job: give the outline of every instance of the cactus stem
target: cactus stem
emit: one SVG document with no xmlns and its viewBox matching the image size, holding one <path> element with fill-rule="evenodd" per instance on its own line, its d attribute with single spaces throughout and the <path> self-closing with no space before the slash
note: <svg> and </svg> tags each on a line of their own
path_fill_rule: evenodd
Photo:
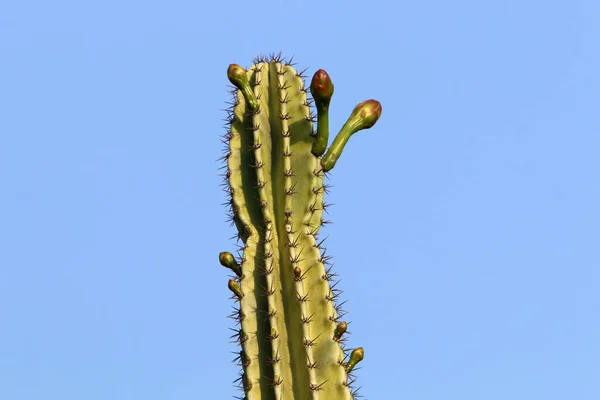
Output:
<svg viewBox="0 0 600 400">
<path fill-rule="evenodd" d="M 350 358 L 347 364 L 345 365 L 345 369 L 347 373 L 350 373 L 355 367 L 358 363 L 364 359 L 364 348 L 360 347 L 353 350 L 350 356 Z"/>
<path fill-rule="evenodd" d="M 246 72 L 242 67 L 236 64 L 230 64 L 227 73 L 228 78 L 232 84 L 238 88 L 242 93 L 246 102 L 249 106 L 252 111 L 256 111 L 258 108 L 258 102 L 257 98 L 252 90 L 247 77 Z"/>
<path fill-rule="evenodd" d="M 230 316 L 237 324 L 231 339 L 243 349 L 235 361 L 243 366 L 243 374 L 236 383 L 244 391 L 239 398 L 245 400 L 353 400 L 357 393 L 352 390 L 353 380 L 348 375 L 365 353 L 346 351 L 343 345 L 348 334 L 344 314 L 338 303 L 341 291 L 336 285 L 330 259 L 318 234 L 325 222 L 327 186 L 324 182 L 327 174 L 339 157 L 348 138 L 355 132 L 373 125 L 381 112 L 380 104 L 372 100 L 357 106 L 328 151 L 329 139 L 328 111 L 333 92 L 333 83 L 325 71 L 320 70 L 313 76 L 311 85 L 305 85 L 303 74 L 282 61 L 281 55 L 259 56 L 254 65 L 246 70 L 235 64 L 230 65 L 226 74 L 235 88 L 226 119 L 228 129 L 222 140 L 228 148 L 222 155 L 229 220 L 236 226 L 240 240 L 238 254 L 225 252 L 219 255 L 219 262 L 234 273 L 228 284 L 236 303 Z"/>
<path fill-rule="evenodd" d="M 356 106 L 348 119 L 336 137 L 325 155 L 321 160 L 321 165 L 324 172 L 331 170 L 335 165 L 349 139 L 352 135 L 360 130 L 367 129 L 373 126 L 377 121 L 381 115 L 382 109 L 381 104 L 377 101 L 372 99 L 361 103 Z"/>
</svg>

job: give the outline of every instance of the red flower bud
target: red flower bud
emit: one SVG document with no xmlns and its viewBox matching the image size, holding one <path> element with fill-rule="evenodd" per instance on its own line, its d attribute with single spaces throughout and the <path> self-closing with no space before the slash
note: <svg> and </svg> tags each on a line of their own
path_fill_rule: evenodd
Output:
<svg viewBox="0 0 600 400">
<path fill-rule="evenodd" d="M 358 104 L 352 112 L 352 116 L 356 118 L 360 121 L 360 129 L 367 129 L 372 127 L 377 121 L 380 117 L 382 112 L 382 108 L 381 103 L 375 100 L 371 99 Z"/>
<path fill-rule="evenodd" d="M 334 86 L 331 79 L 325 70 L 319 69 L 314 75 L 312 79 L 310 88 L 315 104 L 318 108 L 322 107 L 327 108 L 329 104 L 334 91 Z"/>
</svg>

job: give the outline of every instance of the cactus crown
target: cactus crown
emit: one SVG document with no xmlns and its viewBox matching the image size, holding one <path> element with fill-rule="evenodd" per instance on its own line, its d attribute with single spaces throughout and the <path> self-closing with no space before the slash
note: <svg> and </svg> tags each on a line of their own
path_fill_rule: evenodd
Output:
<svg viewBox="0 0 600 400">
<path fill-rule="evenodd" d="M 227 72 L 230 82 L 235 86 L 225 139 L 225 186 L 228 194 L 231 220 L 236 225 L 241 245 L 238 259 L 228 252 L 219 254 L 220 263 L 234 273 L 228 284 L 237 305 L 232 315 L 239 325 L 233 338 L 242 346 L 237 360 L 243 369 L 239 382 L 246 400 L 344 400 L 353 398 L 351 371 L 364 356 L 363 348 L 354 349 L 349 356 L 343 346 L 347 323 L 341 320 L 343 314 L 336 301 L 339 291 L 331 281 L 334 277 L 328 266 L 328 259 L 316 237 L 323 222 L 325 185 L 324 174 L 333 168 L 350 136 L 359 130 L 372 127 L 381 114 L 381 105 L 375 100 L 365 101 L 356 107 L 328 150 L 328 110 L 334 86 L 326 71 L 320 70 L 313 77 L 310 89 L 318 115 L 313 115 L 301 72 L 296 72 L 292 64 L 277 56 L 257 58 L 248 70 L 232 63 Z"/>
</svg>

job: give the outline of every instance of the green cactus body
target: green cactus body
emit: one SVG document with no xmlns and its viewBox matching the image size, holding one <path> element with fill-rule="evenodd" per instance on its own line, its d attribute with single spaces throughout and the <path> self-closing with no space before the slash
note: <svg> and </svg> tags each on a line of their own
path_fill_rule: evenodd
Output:
<svg viewBox="0 0 600 400">
<path fill-rule="evenodd" d="M 313 128 L 314 117 L 302 77 L 289 63 L 275 57 L 270 59 L 259 59 L 247 70 L 233 64 L 229 67 L 228 77 L 236 87 L 227 137 L 226 176 L 233 220 L 243 245 L 239 264 L 230 253 L 221 253 L 220 262 L 236 274 L 228 285 L 239 305 L 234 314 L 240 325 L 236 337 L 242 348 L 239 359 L 243 369 L 241 384 L 246 400 L 341 400 L 353 398 L 348 375 L 364 354 L 361 348 L 355 350 L 347 361 L 342 335 L 348 326 L 342 321 L 336 303 L 337 292 L 330 284 L 332 277 L 326 266 L 326 258 L 317 241 L 317 234 L 323 223 L 325 185 L 324 173 L 333 167 L 349 137 L 358 130 L 373 126 L 382 110 L 378 102 L 370 100 L 357 106 L 326 154 L 322 156 L 328 139 L 327 110 L 334 87 L 324 70 L 316 73 L 311 90 L 319 116 L 316 133 Z"/>
</svg>

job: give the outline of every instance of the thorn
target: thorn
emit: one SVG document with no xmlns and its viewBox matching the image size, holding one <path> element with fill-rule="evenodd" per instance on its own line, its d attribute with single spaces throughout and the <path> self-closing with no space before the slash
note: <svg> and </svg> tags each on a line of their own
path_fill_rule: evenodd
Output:
<svg viewBox="0 0 600 400">
<path fill-rule="evenodd" d="M 320 384 L 317 385 L 313 383 L 310 384 L 310 390 L 313 391 L 318 391 L 322 390 L 323 385 L 328 381 L 325 381 Z"/>
<path fill-rule="evenodd" d="M 311 322 L 314 315 L 314 313 L 310 315 L 311 316 L 305 317 L 303 316 L 301 319 L 302 323 L 306 324 Z"/>
<path fill-rule="evenodd" d="M 267 337 L 270 341 L 274 341 L 273 340 L 278 338 L 279 336 L 279 334 L 275 328 L 273 328 L 272 327 L 271 332 Z"/>
<path fill-rule="evenodd" d="M 279 352 L 277 351 L 274 357 L 270 358 L 267 358 L 266 362 L 270 365 L 273 365 L 280 361 L 281 359 L 279 355 Z"/>
<path fill-rule="evenodd" d="M 293 67 L 296 64 L 293 61 L 295 56 L 293 54 L 287 63 L 288 65 Z"/>
<path fill-rule="evenodd" d="M 302 70 L 298 72 L 297 72 L 296 76 L 300 77 L 304 76 L 304 73 L 308 70 L 308 66 L 307 68 L 305 68 Z"/>
<path fill-rule="evenodd" d="M 245 373 L 242 377 L 243 387 L 244 392 L 246 392 L 246 393 L 250 391 L 252 387 L 252 385 L 249 381 L 246 374 Z"/>
<path fill-rule="evenodd" d="M 307 302 L 308 300 L 309 295 L 308 293 L 303 296 L 300 296 L 297 292 L 297 298 L 300 303 Z"/>
<path fill-rule="evenodd" d="M 313 346 L 315 344 L 316 338 L 312 339 L 312 340 L 305 338 L 303 341 L 304 346 L 309 347 Z"/>
<path fill-rule="evenodd" d="M 264 291 L 264 295 L 267 296 L 269 296 L 275 293 L 274 283 L 272 281 L 271 288 L 269 289 Z"/>
</svg>

